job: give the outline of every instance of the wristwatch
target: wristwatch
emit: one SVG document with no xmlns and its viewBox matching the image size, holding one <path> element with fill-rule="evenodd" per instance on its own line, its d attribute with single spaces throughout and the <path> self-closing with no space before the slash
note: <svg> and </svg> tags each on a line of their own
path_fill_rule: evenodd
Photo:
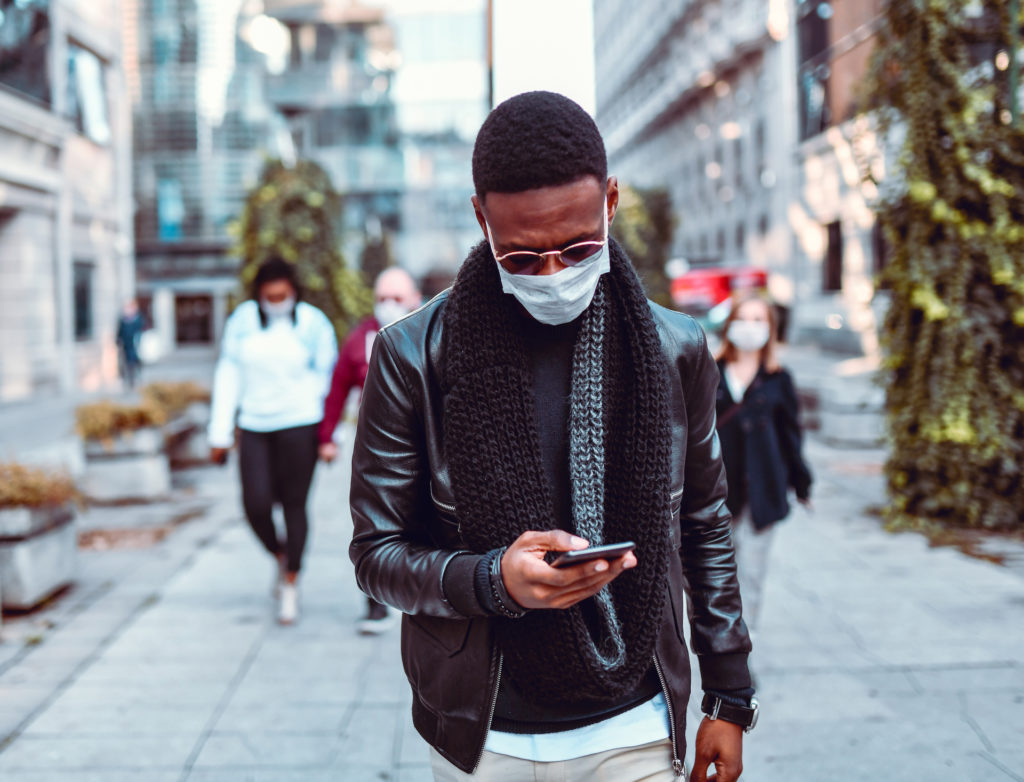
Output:
<svg viewBox="0 0 1024 782">
<path fill-rule="evenodd" d="M 758 702 L 755 696 L 751 698 L 750 707 L 735 706 L 725 702 L 719 697 L 709 693 L 704 695 L 701 705 L 701 709 L 711 720 L 722 719 L 741 726 L 745 733 L 749 733 L 757 724 L 759 712 Z"/>
</svg>

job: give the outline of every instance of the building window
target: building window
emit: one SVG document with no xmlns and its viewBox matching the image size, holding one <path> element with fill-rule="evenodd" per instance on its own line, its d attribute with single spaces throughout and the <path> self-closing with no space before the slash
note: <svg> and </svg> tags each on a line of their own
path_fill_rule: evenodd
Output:
<svg viewBox="0 0 1024 782">
<path fill-rule="evenodd" d="M 823 131 L 829 125 L 828 108 L 828 84 L 829 70 L 828 55 L 830 44 L 830 21 L 833 15 L 832 4 L 826 1 L 803 3 L 798 11 L 797 29 L 799 110 L 800 114 L 799 130 L 801 139 L 807 139 Z"/>
<path fill-rule="evenodd" d="M 735 226 L 735 244 L 737 252 L 744 255 L 745 249 L 745 229 L 744 224 L 740 223 Z"/>
<path fill-rule="evenodd" d="M 73 266 L 74 333 L 75 340 L 86 341 L 93 338 L 93 286 L 94 264 L 86 262 L 75 262 Z"/>
<path fill-rule="evenodd" d="M 765 214 L 761 214 L 758 219 L 758 232 L 759 236 L 763 237 L 767 235 L 769 231 L 769 217 Z"/>
<path fill-rule="evenodd" d="M 49 0 L 0 0 L 0 84 L 17 91 L 48 106 L 51 101 L 50 74 L 48 66 L 50 39 Z"/>
<path fill-rule="evenodd" d="M 68 48 L 67 112 L 78 131 L 96 143 L 102 145 L 108 144 L 111 137 L 103 65 L 95 54 L 70 42 Z"/>
<path fill-rule="evenodd" d="M 176 318 L 176 332 L 178 344 L 211 344 L 213 337 L 213 300 L 211 295 L 178 295 L 175 302 Z"/>
<path fill-rule="evenodd" d="M 841 223 L 837 221 L 826 225 L 828 241 L 823 267 L 823 292 L 833 292 L 842 290 L 843 264 L 843 243 Z"/>
<path fill-rule="evenodd" d="M 864 79 L 875 44 L 875 32 L 882 27 L 884 3 L 880 0 L 802 0 L 797 5 L 797 45 L 798 55 L 799 131 L 801 140 L 811 138 L 831 126 L 848 120 L 858 111 L 854 87 Z"/>
</svg>

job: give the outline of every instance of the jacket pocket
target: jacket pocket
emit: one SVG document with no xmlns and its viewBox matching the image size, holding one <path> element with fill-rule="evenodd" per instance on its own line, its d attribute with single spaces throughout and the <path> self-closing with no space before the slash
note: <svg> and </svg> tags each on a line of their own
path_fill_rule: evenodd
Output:
<svg viewBox="0 0 1024 782">
<path fill-rule="evenodd" d="M 409 622 L 415 628 L 414 633 L 426 641 L 433 644 L 450 657 L 457 655 L 465 646 L 472 620 L 466 619 L 453 619 L 414 614 L 409 616 Z M 414 640 L 412 645 L 415 649 L 418 645 Z"/>
<path fill-rule="evenodd" d="M 670 535 L 670 549 L 677 552 L 681 546 L 681 529 L 680 531 L 682 498 L 684 491 L 683 487 L 671 492 L 670 499 L 671 514 Z"/>
<path fill-rule="evenodd" d="M 679 579 L 672 577 L 671 571 L 668 580 L 669 601 L 676 633 L 681 644 L 685 647 L 687 642 L 685 629 L 687 624 L 686 619 L 686 605 L 687 597 L 683 583 L 684 579 L 681 573 L 681 565 L 676 557 L 674 562 L 670 563 L 670 572 L 674 567 L 680 570 Z"/>
<path fill-rule="evenodd" d="M 461 533 L 461 526 L 456 514 L 455 504 L 445 502 L 439 499 L 435 491 L 433 483 L 430 484 L 430 494 L 434 510 L 434 515 L 438 523 L 432 525 L 432 534 L 436 542 L 440 547 L 449 549 L 462 548 L 464 544 Z"/>
</svg>

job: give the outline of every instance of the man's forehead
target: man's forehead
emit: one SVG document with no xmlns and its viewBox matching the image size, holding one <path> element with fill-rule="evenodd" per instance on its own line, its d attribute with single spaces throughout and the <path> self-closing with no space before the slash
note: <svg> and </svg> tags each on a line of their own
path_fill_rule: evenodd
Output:
<svg viewBox="0 0 1024 782">
<path fill-rule="evenodd" d="M 537 225 L 549 225 L 560 222 L 594 221 L 600 218 L 600 210 L 605 198 L 605 189 L 593 176 L 565 185 L 553 186 L 513 193 L 496 192 L 488 194 L 487 199 L 482 205 L 484 214 L 488 221 L 502 227 L 508 226 L 525 227 Z"/>
</svg>

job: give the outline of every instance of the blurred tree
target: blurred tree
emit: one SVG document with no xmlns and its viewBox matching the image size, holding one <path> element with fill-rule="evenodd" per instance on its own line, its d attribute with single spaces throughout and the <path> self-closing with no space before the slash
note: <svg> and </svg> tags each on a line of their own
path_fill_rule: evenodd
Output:
<svg viewBox="0 0 1024 782">
<path fill-rule="evenodd" d="M 623 247 L 633 262 L 649 298 L 661 305 L 671 307 L 670 285 L 665 270 L 676 225 L 670 194 L 664 188 L 640 189 L 620 184 L 618 209 L 611 227 L 611 234 Z"/>
<path fill-rule="evenodd" d="M 902 145 L 894 171 L 888 171 L 878 215 L 891 251 L 883 276 L 892 300 L 883 328 L 889 430 L 892 448 L 886 469 L 891 501 L 887 517 L 895 526 L 940 524 L 987 528 L 1024 527 L 1024 134 L 1012 123 L 1005 71 L 1012 58 L 1010 0 L 989 0 L 984 4 L 934 0 L 895 0 L 887 4 L 867 94 L 882 132 Z"/>
<path fill-rule="evenodd" d="M 340 342 L 351 327 L 372 311 L 372 293 L 357 270 L 348 268 L 341 253 L 338 227 L 341 223 L 342 198 L 332 185 L 328 174 L 316 163 L 303 159 L 290 168 L 274 158 L 265 163 L 258 182 L 246 198 L 242 212 L 233 230 L 237 240 L 234 251 L 243 260 L 239 278 L 247 290 L 260 264 L 273 255 L 295 264 L 308 302 L 321 309 L 334 324 Z"/>
</svg>

